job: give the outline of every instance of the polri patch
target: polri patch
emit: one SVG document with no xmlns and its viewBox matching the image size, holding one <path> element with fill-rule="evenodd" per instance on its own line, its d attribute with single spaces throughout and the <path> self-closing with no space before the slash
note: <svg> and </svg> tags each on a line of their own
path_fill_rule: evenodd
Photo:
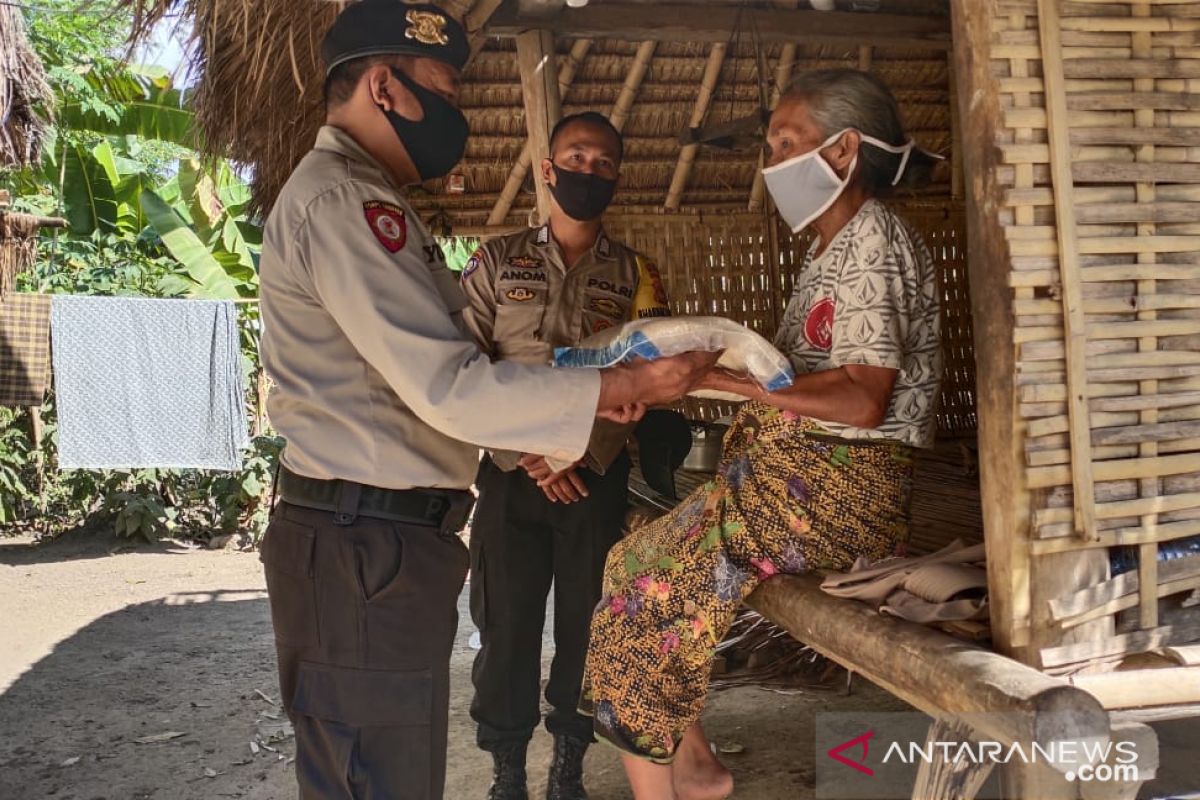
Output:
<svg viewBox="0 0 1200 800">
<path fill-rule="evenodd" d="M 478 269 L 481 263 L 478 254 L 477 254 L 470 257 L 466 263 L 461 274 L 461 281 L 464 282 L 468 280 Z"/>
<path fill-rule="evenodd" d="M 382 201 L 366 201 L 363 205 L 365 217 L 372 232 L 384 248 L 391 253 L 396 253 L 405 247 L 407 236 L 407 229 L 404 209 L 394 204 Z"/>
</svg>

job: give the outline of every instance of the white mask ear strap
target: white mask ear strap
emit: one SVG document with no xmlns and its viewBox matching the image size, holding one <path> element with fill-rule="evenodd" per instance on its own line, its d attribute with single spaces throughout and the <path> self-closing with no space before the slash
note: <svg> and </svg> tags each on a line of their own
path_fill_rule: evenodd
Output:
<svg viewBox="0 0 1200 800">
<path fill-rule="evenodd" d="M 914 146 L 914 144 L 911 140 L 904 149 L 902 157 L 896 173 L 891 183 L 892 186 L 896 186 L 902 178 Z"/>
</svg>

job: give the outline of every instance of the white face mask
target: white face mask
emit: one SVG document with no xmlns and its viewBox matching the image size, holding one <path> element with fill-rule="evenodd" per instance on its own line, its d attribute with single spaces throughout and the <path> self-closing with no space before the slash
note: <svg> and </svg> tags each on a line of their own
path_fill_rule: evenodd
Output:
<svg viewBox="0 0 1200 800">
<path fill-rule="evenodd" d="M 847 169 L 846 178 L 841 178 L 819 152 L 834 143 L 850 129 L 845 129 L 834 134 L 813 150 L 762 170 L 765 183 L 781 216 L 794 233 L 798 233 L 827 210 L 845 190 L 857 164 L 857 154 Z M 915 143 L 911 140 L 902 146 L 893 146 L 859 132 L 862 141 L 894 154 L 903 154 L 892 184 L 896 185 L 902 177 Z"/>
</svg>

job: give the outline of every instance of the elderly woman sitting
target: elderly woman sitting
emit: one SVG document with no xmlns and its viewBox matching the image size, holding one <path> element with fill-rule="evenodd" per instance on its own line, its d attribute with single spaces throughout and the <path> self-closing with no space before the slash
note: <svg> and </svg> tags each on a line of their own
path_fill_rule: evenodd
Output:
<svg viewBox="0 0 1200 800">
<path fill-rule="evenodd" d="M 916 184 L 932 162 L 905 137 L 894 95 L 874 77 L 851 69 L 810 73 L 792 84 L 769 120 L 770 159 L 763 176 L 782 217 L 796 233 L 811 225 L 817 235 L 805 259 L 775 342 L 799 373 L 792 387 L 770 394 L 743 377 L 714 371 L 704 387 L 735 392 L 747 398 L 727 436 L 717 477 L 667 515 L 618 543 L 607 559 L 603 599 L 593 618 L 583 709 L 593 715 L 596 735 L 620 750 L 637 800 L 705 800 L 726 797 L 733 779 L 713 756 L 699 724 L 716 644 L 724 637 L 743 599 L 762 581 L 776 574 L 847 568 L 861 555 L 874 560 L 900 552 L 906 541 L 913 447 L 930 447 L 934 434 L 934 408 L 941 371 L 938 290 L 930 256 L 919 236 L 878 198 L 899 183 Z"/>
</svg>

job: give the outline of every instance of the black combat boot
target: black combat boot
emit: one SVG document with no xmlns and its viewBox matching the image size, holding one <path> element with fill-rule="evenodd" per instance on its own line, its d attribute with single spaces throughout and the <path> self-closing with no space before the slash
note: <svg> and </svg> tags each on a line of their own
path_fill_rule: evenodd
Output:
<svg viewBox="0 0 1200 800">
<path fill-rule="evenodd" d="M 516 745 L 508 745 L 493 751 L 492 755 L 494 764 L 493 781 L 487 796 L 487 800 L 528 800 L 526 768 L 526 757 L 527 743 L 523 743 Z"/>
<path fill-rule="evenodd" d="M 587 800 L 588 797 L 583 785 L 583 766 L 584 756 L 590 743 L 570 736 L 556 735 L 554 739 L 554 751 L 547 785 L 546 800 Z"/>
</svg>

